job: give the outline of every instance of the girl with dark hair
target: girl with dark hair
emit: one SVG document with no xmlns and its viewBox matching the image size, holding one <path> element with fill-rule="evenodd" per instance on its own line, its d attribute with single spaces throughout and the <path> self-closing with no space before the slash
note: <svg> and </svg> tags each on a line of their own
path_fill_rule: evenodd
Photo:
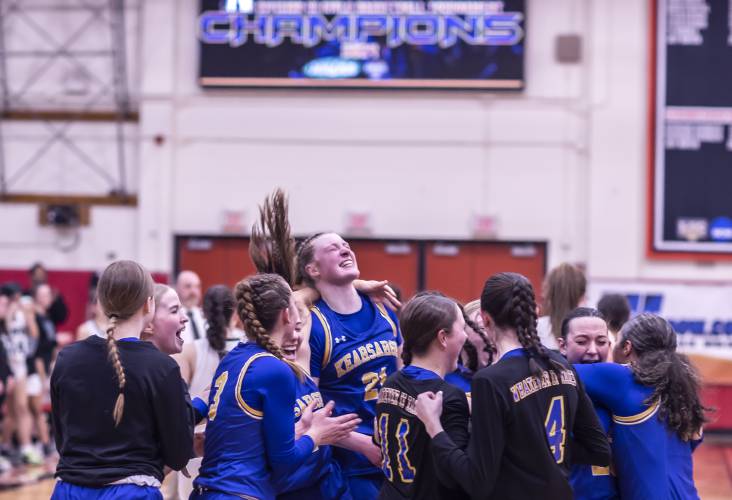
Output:
<svg viewBox="0 0 732 500">
<path fill-rule="evenodd" d="M 430 437 L 414 412 L 414 404 L 419 394 L 426 391 L 444 392 L 441 421 L 447 433 L 459 449 L 465 448 L 468 440 L 469 409 L 465 393 L 443 379 L 456 368 L 459 355 L 467 337 L 462 309 L 452 300 L 438 293 L 423 292 L 410 299 L 400 312 L 400 323 L 404 340 L 403 358 L 406 366 L 389 377 L 380 391 L 376 411 L 376 432 L 374 439 L 381 447 L 383 458 L 382 470 L 387 480 L 382 484 L 379 499 L 417 498 L 422 499 L 455 499 L 466 495 L 458 486 L 437 468 L 429 451 Z"/>
<path fill-rule="evenodd" d="M 273 478 L 293 472 L 304 463 L 318 446 L 333 443 L 348 435 L 360 421 L 353 414 L 330 418 L 334 404 L 330 401 L 322 411 L 314 413 L 309 426 L 301 437 L 296 439 L 293 408 L 298 380 L 303 380 L 304 374 L 295 362 L 295 354 L 301 322 L 291 289 L 281 276 L 272 274 L 258 274 L 240 281 L 235 288 L 236 308 L 250 342 L 238 344 L 220 363 L 214 376 L 209 403 L 209 421 L 207 425 L 204 455 L 198 478 L 194 482 L 193 499 L 255 498 L 272 499 L 278 492 Z"/>
<path fill-rule="evenodd" d="M 59 479 L 53 494 L 53 499 L 118 498 L 162 498 L 159 489 L 164 467 L 177 470 L 183 467 L 192 455 L 194 414 L 177 364 L 153 345 L 139 340 L 143 327 L 151 321 L 155 310 L 152 277 L 142 266 L 132 261 L 118 261 L 107 267 L 100 279 L 98 287 L 99 302 L 109 320 L 106 340 L 93 336 L 64 348 L 59 354 L 51 379 L 52 414 L 57 448 L 61 457 L 55 474 Z"/>
<path fill-rule="evenodd" d="M 575 366 L 591 397 L 596 403 L 609 409 L 612 414 L 613 425 L 611 433 L 616 471 L 621 498 L 630 500 L 654 498 L 663 499 L 676 498 L 699 499 L 693 480 L 692 452 L 700 442 L 703 425 L 706 421 L 705 409 L 700 400 L 700 378 L 687 357 L 676 352 L 677 342 L 676 333 L 667 321 L 656 315 L 645 313 L 634 318 L 623 326 L 614 349 L 615 362 L 624 364 L 600 363 Z"/>
<path fill-rule="evenodd" d="M 558 354 L 547 350 L 540 342 L 536 332 L 536 307 L 532 286 L 524 276 L 513 273 L 499 273 L 487 279 L 481 297 L 481 312 L 486 330 L 496 343 L 498 362 L 482 369 L 472 379 L 472 430 L 467 450 L 463 452 L 444 430 L 440 418 L 443 407 L 443 393 L 425 392 L 418 397 L 415 410 L 432 439 L 431 450 L 438 470 L 450 476 L 475 499 L 541 498 L 572 499 L 572 491 L 567 479 L 571 462 L 576 461 L 602 466 L 609 465 L 610 450 L 591 403 L 568 363 Z"/>
</svg>

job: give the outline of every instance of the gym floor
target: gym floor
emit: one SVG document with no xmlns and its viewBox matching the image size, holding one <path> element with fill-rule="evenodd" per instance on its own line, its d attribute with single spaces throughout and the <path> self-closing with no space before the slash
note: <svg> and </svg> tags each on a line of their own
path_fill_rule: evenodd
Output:
<svg viewBox="0 0 732 500">
<path fill-rule="evenodd" d="M 732 498 L 732 437 L 708 436 L 695 454 L 695 478 L 700 497 L 704 500 L 728 500 Z M 54 480 L 47 480 L 42 481 L 11 489 L 0 491 L 0 500 L 32 500 L 49 499 L 54 485 Z"/>
</svg>

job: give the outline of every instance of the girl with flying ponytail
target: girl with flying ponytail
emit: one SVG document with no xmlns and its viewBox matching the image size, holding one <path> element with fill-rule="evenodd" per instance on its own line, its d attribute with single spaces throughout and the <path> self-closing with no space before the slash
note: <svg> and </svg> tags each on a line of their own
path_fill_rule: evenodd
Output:
<svg viewBox="0 0 732 500">
<path fill-rule="evenodd" d="M 64 348 L 59 354 L 51 379 L 52 414 L 56 442 L 60 459 L 55 475 L 59 478 L 52 499 L 117 498 L 159 499 L 164 466 L 179 471 L 192 455 L 194 414 L 177 364 L 152 344 L 140 340 L 141 332 L 154 316 L 153 282 L 149 273 L 138 263 L 131 261 L 119 261 L 109 265 L 100 278 L 97 290 L 99 303 L 108 320 L 106 339 L 93 336 Z"/>
<path fill-rule="evenodd" d="M 536 331 L 536 306 L 532 286 L 523 275 L 512 273 L 498 273 L 486 281 L 481 297 L 481 313 L 487 336 L 496 346 L 497 362 L 478 371 L 472 379 L 472 433 L 465 453 L 443 429 L 440 418 L 443 406 L 443 393 L 426 392 L 419 395 L 415 407 L 417 415 L 432 438 L 431 451 L 438 471 L 449 476 L 475 499 L 539 498 L 572 499 L 573 494 L 567 478 L 571 464 L 576 462 L 606 467 L 610 461 L 610 448 L 590 401 L 576 375 L 564 358 L 542 346 Z"/>
</svg>

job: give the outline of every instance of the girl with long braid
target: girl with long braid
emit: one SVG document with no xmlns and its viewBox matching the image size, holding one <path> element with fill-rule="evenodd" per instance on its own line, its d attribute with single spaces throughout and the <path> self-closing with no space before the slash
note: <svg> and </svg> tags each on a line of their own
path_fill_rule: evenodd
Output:
<svg viewBox="0 0 732 500">
<path fill-rule="evenodd" d="M 354 414 L 330 417 L 334 405 L 330 401 L 322 410 L 313 414 L 309 427 L 302 436 L 296 439 L 294 409 L 297 383 L 304 375 L 294 360 L 301 322 L 291 289 L 282 277 L 272 274 L 258 274 L 240 281 L 235 288 L 237 313 L 244 325 L 249 342 L 237 345 L 219 364 L 212 383 L 203 461 L 190 499 L 235 499 L 246 498 L 275 499 L 277 489 L 273 478 L 293 472 L 304 463 L 318 446 L 335 443 L 348 435 L 360 421 Z"/>
<path fill-rule="evenodd" d="M 443 393 L 426 392 L 419 395 L 416 404 L 416 412 L 432 439 L 431 450 L 438 470 L 450 476 L 475 499 L 546 498 L 557 500 L 574 498 L 567 479 L 572 461 L 607 467 L 610 460 L 610 448 L 589 399 L 573 370 L 561 356 L 548 350 L 541 344 L 536 331 L 536 305 L 531 284 L 524 276 L 513 273 L 499 273 L 487 279 L 481 297 L 481 313 L 488 336 L 496 343 L 498 362 L 477 372 L 472 381 L 472 430 L 467 450 L 463 452 L 443 428 L 440 418 L 443 406 Z"/>
<path fill-rule="evenodd" d="M 59 478 L 52 499 L 114 498 L 162 499 L 159 489 L 165 466 L 179 471 L 192 455 L 194 413 L 177 363 L 150 343 L 140 341 L 141 332 L 154 316 L 153 282 L 149 273 L 134 261 L 119 261 L 108 266 L 100 278 L 97 291 L 99 302 L 108 319 L 107 340 L 93 336 L 64 348 L 59 354 L 51 379 L 52 414 L 56 443 L 61 458 L 55 474 Z"/>
<path fill-rule="evenodd" d="M 613 354 L 616 363 L 579 364 L 574 366 L 593 400 L 612 412 L 613 424 L 611 428 L 612 446 L 620 496 L 625 500 L 684 498 L 699 499 L 693 479 L 692 453 L 701 440 L 702 427 L 706 421 L 705 409 L 700 400 L 700 377 L 686 356 L 676 352 L 677 338 L 672 326 L 665 319 L 652 314 L 645 313 L 637 316 L 624 325 L 619 333 Z"/>
</svg>

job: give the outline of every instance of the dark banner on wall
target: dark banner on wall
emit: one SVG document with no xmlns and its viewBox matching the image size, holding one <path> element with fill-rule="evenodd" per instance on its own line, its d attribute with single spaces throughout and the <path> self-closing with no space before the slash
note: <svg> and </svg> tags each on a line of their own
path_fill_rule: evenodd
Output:
<svg viewBox="0 0 732 500">
<path fill-rule="evenodd" d="M 729 0 L 655 0 L 656 41 L 654 151 L 652 170 L 653 186 L 652 229 L 651 239 L 653 252 L 732 253 L 732 14 Z"/>
<path fill-rule="evenodd" d="M 200 84 L 205 87 L 318 87 L 447 88 L 521 90 L 524 84 L 525 0 L 488 1 L 314 0 L 202 0 L 198 28 L 200 47 Z"/>
</svg>

